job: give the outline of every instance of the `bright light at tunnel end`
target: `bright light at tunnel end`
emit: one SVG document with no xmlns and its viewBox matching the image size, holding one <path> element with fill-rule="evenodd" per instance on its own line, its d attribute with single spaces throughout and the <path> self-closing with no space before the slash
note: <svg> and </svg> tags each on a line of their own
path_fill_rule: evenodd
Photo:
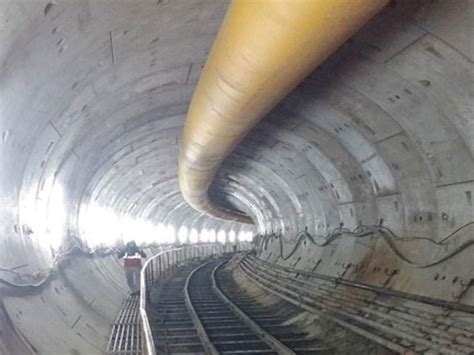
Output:
<svg viewBox="0 0 474 355">
<path fill-rule="evenodd" d="M 89 206 L 86 210 L 82 211 L 80 218 L 80 236 L 87 246 L 93 248 L 119 245 L 131 240 L 143 245 L 152 244 L 185 244 L 208 243 L 218 242 L 223 244 L 227 243 L 246 242 L 251 242 L 254 234 L 251 230 L 242 230 L 238 231 L 221 229 L 217 231 L 209 228 L 204 228 L 200 230 L 193 228 L 189 228 L 185 225 L 177 226 L 171 224 L 153 223 L 147 220 L 125 216 L 121 216 L 111 209 L 94 204 Z"/>
</svg>

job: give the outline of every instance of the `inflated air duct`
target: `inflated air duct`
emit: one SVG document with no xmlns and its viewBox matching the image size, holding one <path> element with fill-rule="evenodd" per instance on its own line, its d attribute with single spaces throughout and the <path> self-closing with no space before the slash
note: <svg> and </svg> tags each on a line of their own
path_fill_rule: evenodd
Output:
<svg viewBox="0 0 474 355">
<path fill-rule="evenodd" d="M 208 197 L 208 189 L 222 162 L 266 113 L 270 110 L 302 80 L 350 37 L 386 4 L 389 0 L 235 0 L 231 3 L 205 66 L 191 102 L 181 142 L 179 160 L 179 185 L 184 198 L 194 209 L 218 218 L 246 223 L 253 223 L 248 216 L 227 210 L 213 204 Z"/>
</svg>

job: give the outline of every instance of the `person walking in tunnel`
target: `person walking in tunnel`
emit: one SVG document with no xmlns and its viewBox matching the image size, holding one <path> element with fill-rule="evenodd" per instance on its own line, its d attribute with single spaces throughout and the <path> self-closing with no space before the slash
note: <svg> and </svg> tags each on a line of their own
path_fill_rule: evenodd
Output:
<svg viewBox="0 0 474 355">
<path fill-rule="evenodd" d="M 129 286 L 131 295 L 138 295 L 140 292 L 140 274 L 142 265 L 141 262 L 141 258 L 146 258 L 146 254 L 141 250 L 136 245 L 135 241 L 129 241 L 123 249 L 119 251 L 118 256 L 119 259 L 124 258 L 124 267 L 128 286 Z"/>
</svg>

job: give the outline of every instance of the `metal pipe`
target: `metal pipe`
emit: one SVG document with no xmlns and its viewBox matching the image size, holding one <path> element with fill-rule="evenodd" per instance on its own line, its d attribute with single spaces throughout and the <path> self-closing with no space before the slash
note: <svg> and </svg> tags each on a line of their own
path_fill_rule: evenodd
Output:
<svg viewBox="0 0 474 355">
<path fill-rule="evenodd" d="M 181 141 L 178 170 L 180 188 L 185 200 L 197 210 L 217 218 L 245 223 L 253 223 L 250 217 L 233 211 L 226 210 L 214 204 L 208 197 L 208 190 L 221 164 L 254 126 L 307 75 L 350 37 L 386 4 L 387 0 L 234 0 L 229 8 L 202 73 L 190 105 Z"/>
</svg>

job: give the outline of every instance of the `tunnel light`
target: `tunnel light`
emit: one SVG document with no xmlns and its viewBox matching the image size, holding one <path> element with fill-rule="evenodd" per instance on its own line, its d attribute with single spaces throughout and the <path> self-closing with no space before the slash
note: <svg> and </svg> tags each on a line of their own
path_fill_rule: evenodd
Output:
<svg viewBox="0 0 474 355">
<path fill-rule="evenodd" d="M 209 242 L 212 242 L 213 243 L 217 241 L 217 235 L 215 230 L 209 230 Z"/>
<path fill-rule="evenodd" d="M 155 230 L 157 242 L 160 243 L 167 243 L 165 240 L 166 230 L 166 226 L 161 223 L 158 223 L 156 226 Z"/>
<path fill-rule="evenodd" d="M 40 197 L 35 189 L 27 190 L 23 192 L 22 202 L 20 206 L 20 211 L 19 219 L 22 225 L 21 232 L 29 237 L 32 233 L 42 247 L 48 249 L 58 250 L 62 243 L 66 234 L 66 228 L 67 214 L 65 196 L 63 185 L 56 181 L 52 186 L 48 193 L 46 187 Z"/>
<path fill-rule="evenodd" d="M 226 242 L 226 232 L 223 230 L 219 230 L 219 232 L 217 234 L 217 241 L 223 244 Z"/>
<path fill-rule="evenodd" d="M 205 228 L 201 230 L 200 235 L 200 241 L 206 243 L 209 241 L 209 231 Z"/>
<path fill-rule="evenodd" d="M 148 221 L 138 220 L 134 220 L 132 225 L 136 228 L 133 229 L 135 230 L 134 234 L 135 238 L 131 237 L 130 239 L 140 243 L 146 243 L 148 244 L 153 242 L 157 239 L 156 232 L 156 226 L 152 223 Z"/>
<path fill-rule="evenodd" d="M 189 234 L 189 239 L 190 243 L 197 243 L 198 241 L 198 236 L 199 236 L 198 232 L 195 228 L 191 229 L 191 230 Z"/>
<path fill-rule="evenodd" d="M 247 235 L 248 232 L 244 231 L 240 231 L 238 235 L 238 240 L 241 241 L 246 241 Z"/>
<path fill-rule="evenodd" d="M 236 240 L 236 234 L 234 230 L 231 230 L 228 234 L 228 240 L 230 243 L 234 243 Z"/>
<path fill-rule="evenodd" d="M 96 247 L 113 245 L 119 240 L 126 242 L 133 240 L 139 244 L 146 243 L 161 242 L 160 234 L 168 235 L 167 231 L 164 226 L 156 225 L 149 221 L 128 216 L 121 216 L 111 209 L 94 204 L 89 206 L 83 215 L 81 214 L 80 222 L 81 238 L 86 242 L 89 247 Z"/>
<path fill-rule="evenodd" d="M 126 216 L 122 216 L 119 220 L 118 222 L 121 227 L 121 233 L 125 242 L 127 242 L 131 240 L 133 240 L 138 243 L 140 242 L 143 236 L 143 228 L 131 218 Z"/>
<path fill-rule="evenodd" d="M 128 216 L 123 216 L 119 219 L 118 224 L 120 227 L 122 237 L 125 242 L 133 240 L 137 243 L 141 244 L 146 243 L 150 243 L 157 240 L 156 229 L 154 224 L 146 220 L 135 218 Z"/>
<path fill-rule="evenodd" d="M 175 241 L 176 234 L 175 229 L 172 225 L 165 225 L 161 223 L 158 223 L 156 227 L 155 234 L 155 241 L 160 244 L 165 244 L 174 243 Z"/>
<path fill-rule="evenodd" d="M 201 241 L 204 242 L 215 242 L 216 240 L 216 234 L 215 230 L 204 228 L 201 232 Z"/>
<path fill-rule="evenodd" d="M 87 207 L 87 210 L 80 220 L 81 230 L 81 238 L 84 239 L 88 246 L 93 247 L 97 247 L 103 245 L 110 245 L 119 238 L 120 233 L 119 226 L 119 217 L 111 210 L 94 204 Z"/>
<path fill-rule="evenodd" d="M 185 243 L 187 242 L 188 234 L 188 230 L 186 226 L 181 226 L 179 230 L 178 231 L 178 239 L 180 243 Z"/>
<path fill-rule="evenodd" d="M 253 236 L 253 232 L 251 231 L 240 231 L 238 236 L 238 240 L 242 242 L 248 242 L 252 241 Z"/>
<path fill-rule="evenodd" d="M 164 244 L 175 243 L 177 238 L 180 243 L 185 243 L 189 242 L 194 243 L 198 243 L 200 232 L 196 229 L 188 230 L 187 226 L 181 226 L 178 231 L 172 224 L 154 223 L 147 220 L 126 216 L 121 216 L 111 209 L 94 204 L 90 204 L 85 211 L 81 212 L 80 224 L 81 238 L 91 247 L 95 247 L 115 245 L 118 240 L 125 242 L 133 240 L 139 244 L 146 244 L 155 243 Z M 201 240 L 215 241 L 215 232 L 211 231 L 201 232 Z"/>
<path fill-rule="evenodd" d="M 163 237 L 164 237 L 163 239 L 165 243 L 174 243 L 176 238 L 176 231 L 173 225 L 169 224 L 166 228 L 166 231 Z"/>
<path fill-rule="evenodd" d="M 205 228 L 205 229 L 202 230 L 201 235 L 201 240 L 204 242 L 215 242 L 216 240 L 216 234 L 215 230 Z"/>
</svg>

